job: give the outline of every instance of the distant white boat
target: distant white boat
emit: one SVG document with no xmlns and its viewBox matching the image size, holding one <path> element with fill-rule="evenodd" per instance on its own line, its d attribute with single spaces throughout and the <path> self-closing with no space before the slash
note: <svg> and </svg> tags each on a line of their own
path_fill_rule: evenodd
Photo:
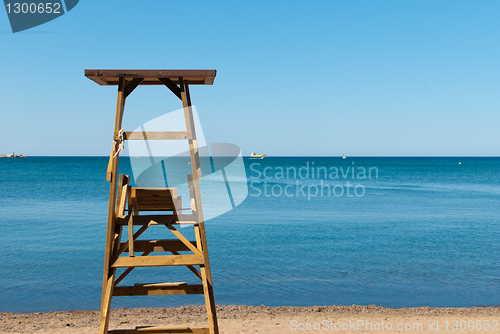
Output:
<svg viewBox="0 0 500 334">
<path fill-rule="evenodd" d="M 346 159 L 346 157 L 344 153 L 342 159 Z"/>
</svg>

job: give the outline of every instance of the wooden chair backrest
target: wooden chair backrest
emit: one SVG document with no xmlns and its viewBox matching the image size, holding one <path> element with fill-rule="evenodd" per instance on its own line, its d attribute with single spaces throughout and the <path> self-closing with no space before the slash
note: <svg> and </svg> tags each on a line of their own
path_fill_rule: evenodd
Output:
<svg viewBox="0 0 500 334">
<path fill-rule="evenodd" d="M 176 205 L 178 205 L 177 188 L 141 188 L 133 187 L 131 190 L 131 195 L 132 205 L 136 213 L 139 211 L 176 211 Z"/>
</svg>

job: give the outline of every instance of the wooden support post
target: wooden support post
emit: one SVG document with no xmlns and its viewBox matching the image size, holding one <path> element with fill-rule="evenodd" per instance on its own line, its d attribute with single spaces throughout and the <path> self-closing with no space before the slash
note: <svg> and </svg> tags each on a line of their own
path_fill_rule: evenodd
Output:
<svg viewBox="0 0 500 334">
<path fill-rule="evenodd" d="M 116 229 L 116 215 L 115 208 L 117 185 L 118 159 L 118 154 L 115 154 L 116 146 L 114 144 L 110 157 L 110 169 L 107 175 L 110 181 L 110 194 L 108 212 L 107 232 L 104 267 L 103 285 L 100 320 L 101 318 L 100 334 L 107 334 L 109 322 L 109 315 L 116 271 L 116 269 L 111 267 L 111 258 L 113 251 L 120 244 L 121 230 L 121 226 Z M 125 96 L 124 91 L 126 84 L 125 78 L 120 77 L 119 82 L 114 133 L 118 132 L 121 128 L 125 102 Z"/>
<path fill-rule="evenodd" d="M 201 177 L 201 168 L 199 158 L 199 154 L 191 102 L 188 85 L 184 85 L 183 78 L 179 78 L 181 90 L 181 97 L 183 105 L 187 131 L 191 133 L 192 139 L 188 140 L 189 145 L 192 169 L 192 182 L 194 189 L 194 193 L 198 225 L 195 225 L 196 238 L 204 259 L 204 265 L 199 267 L 202 278 L 210 332 L 210 334 L 217 334 L 219 333 L 213 289 L 212 281 L 209 262 L 208 251 L 205 232 L 200 190 L 199 189 L 199 180 Z"/>
</svg>

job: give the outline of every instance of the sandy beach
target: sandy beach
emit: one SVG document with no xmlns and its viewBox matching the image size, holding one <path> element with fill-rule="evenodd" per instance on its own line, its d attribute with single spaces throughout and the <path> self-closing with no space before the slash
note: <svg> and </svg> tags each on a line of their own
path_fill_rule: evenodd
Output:
<svg viewBox="0 0 500 334">
<path fill-rule="evenodd" d="M 428 307 L 393 309 L 375 306 L 327 306 L 303 307 L 229 306 L 217 306 L 221 334 L 238 333 L 297 333 L 303 332 L 340 333 L 378 333 L 382 332 L 413 333 L 500 333 L 500 307 L 446 308 L 432 308 Z M 39 313 L 0 313 L 0 333 L 98 333 L 99 323 L 99 311 L 74 311 Z M 111 329 L 133 328 L 137 326 L 148 326 L 189 324 L 193 326 L 203 326 L 206 322 L 205 306 L 186 306 L 173 308 L 114 309 L 111 315 Z"/>
</svg>

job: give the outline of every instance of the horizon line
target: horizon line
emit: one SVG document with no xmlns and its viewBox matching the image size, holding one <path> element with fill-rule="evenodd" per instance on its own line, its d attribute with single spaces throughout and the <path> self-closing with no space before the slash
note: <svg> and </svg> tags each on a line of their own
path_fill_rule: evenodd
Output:
<svg viewBox="0 0 500 334">
<path fill-rule="evenodd" d="M 354 155 L 350 156 L 346 156 L 346 159 L 351 158 L 500 158 L 500 156 L 496 155 L 431 155 L 427 156 L 423 155 Z M 264 158 L 283 158 L 292 157 L 315 158 L 337 158 L 341 159 L 344 157 L 337 155 L 295 155 L 277 155 L 269 156 L 269 155 Z M 26 158 L 31 157 L 105 157 L 109 158 L 109 155 L 27 155 Z M 245 158 L 250 158 L 250 155 L 241 156 Z M 24 158 L 9 158 L 11 159 L 22 159 Z M 124 155 L 120 157 L 132 157 Z M 10 157 L 0 157 L 1 158 L 8 158 Z M 143 157 L 149 157 L 148 155 Z"/>
</svg>

